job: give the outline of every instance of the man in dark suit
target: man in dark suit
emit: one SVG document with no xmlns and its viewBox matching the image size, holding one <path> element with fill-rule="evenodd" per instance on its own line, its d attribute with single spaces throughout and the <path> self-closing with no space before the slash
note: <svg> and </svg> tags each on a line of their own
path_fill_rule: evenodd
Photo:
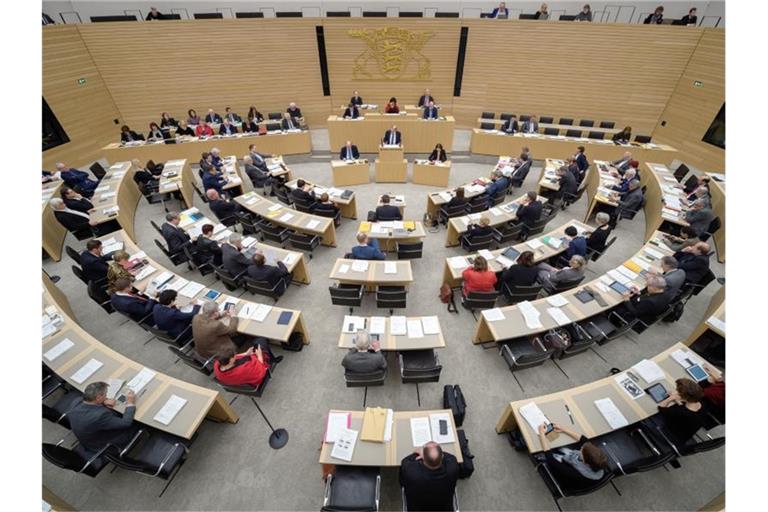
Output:
<svg viewBox="0 0 768 512">
<path fill-rule="evenodd" d="M 628 186 L 628 191 L 623 198 L 621 198 L 615 212 L 615 216 L 621 216 L 621 218 L 628 218 L 633 215 L 633 212 L 637 212 L 642 206 L 644 198 L 639 180 L 633 179 Z"/>
<path fill-rule="evenodd" d="M 62 187 L 60 190 L 60 194 L 64 202 L 68 209 L 81 212 L 86 214 L 94 210 L 93 205 L 90 201 L 68 187 Z"/>
<path fill-rule="evenodd" d="M 256 145 L 252 143 L 249 147 L 249 151 L 248 156 L 250 156 L 252 160 L 253 165 L 257 167 L 264 172 L 269 172 L 267 163 L 265 158 L 269 158 L 275 155 L 260 154 L 256 149 Z"/>
<path fill-rule="evenodd" d="M 522 129 L 522 133 L 538 133 L 539 126 L 535 116 L 531 116 L 529 120 L 523 122 Z"/>
<path fill-rule="evenodd" d="M 348 140 L 345 145 L 345 146 L 341 148 L 339 158 L 342 160 L 355 160 L 359 158 L 359 152 L 357 146 L 352 144 L 352 142 Z"/>
<path fill-rule="evenodd" d="M 275 288 L 275 293 L 282 295 L 285 291 L 292 280 L 290 272 L 282 261 L 278 261 L 276 265 L 267 265 L 265 255 L 259 251 L 252 258 L 253 263 L 247 267 L 247 274 L 252 280 L 267 282 L 269 286 Z"/>
<path fill-rule="evenodd" d="M 166 214 L 166 221 L 161 227 L 161 233 L 166 242 L 170 254 L 180 253 L 183 246 L 190 242 L 190 237 L 179 227 L 180 219 L 178 212 L 170 212 Z"/>
<path fill-rule="evenodd" d="M 349 103 L 353 104 L 354 105 L 359 106 L 364 104 L 364 102 L 360 95 L 358 91 L 354 91 L 353 95 L 350 99 Z"/>
<path fill-rule="evenodd" d="M 379 243 L 377 239 L 369 238 L 367 234 L 359 231 L 356 236 L 358 244 L 351 249 L 353 259 L 368 260 L 385 260 L 386 256 L 380 249 Z"/>
<path fill-rule="evenodd" d="M 118 278 L 114 284 L 115 291 L 111 296 L 111 303 L 114 309 L 125 314 L 137 322 L 140 322 L 146 318 L 144 323 L 150 325 L 154 324 L 154 320 L 150 315 L 154 308 L 156 301 L 133 293 L 131 281 L 127 278 Z"/>
<path fill-rule="evenodd" d="M 381 206 L 378 206 L 375 211 L 377 221 L 383 221 L 402 220 L 402 214 L 397 206 L 390 205 L 390 198 L 388 194 L 381 195 Z"/>
<path fill-rule="evenodd" d="M 232 135 L 238 133 L 237 127 L 230 122 L 229 118 L 225 118 L 219 129 L 219 135 Z"/>
<path fill-rule="evenodd" d="M 174 338 L 178 337 L 191 326 L 192 319 L 198 313 L 200 306 L 195 304 L 191 311 L 186 313 L 181 311 L 176 307 L 175 302 L 178 294 L 176 290 L 167 289 L 161 292 L 158 298 L 158 302 L 153 309 L 153 318 L 156 326 Z M 178 340 L 181 342 L 189 341 L 187 337 L 186 339 Z M 189 331 L 189 338 L 191 338 L 191 328 Z"/>
<path fill-rule="evenodd" d="M 214 227 L 212 224 L 204 224 L 201 230 L 201 234 L 196 240 L 195 245 L 197 250 L 196 257 L 199 261 L 201 263 L 212 261 L 213 265 L 218 266 L 222 265 L 222 250 L 217 241 L 212 238 Z"/>
<path fill-rule="evenodd" d="M 542 203 L 538 199 L 538 194 L 534 191 L 529 191 L 526 194 L 516 212 L 516 223 L 523 223 L 529 226 L 531 226 L 540 219 L 543 207 Z"/>
<path fill-rule="evenodd" d="M 611 165 L 617 169 L 620 173 L 624 173 L 629 167 L 630 163 L 632 160 L 632 156 L 631 152 L 625 152 L 622 158 L 611 162 Z"/>
<path fill-rule="evenodd" d="M 221 246 L 222 254 L 222 265 L 232 276 L 236 276 L 246 271 L 251 262 L 248 259 L 242 252 L 243 247 L 242 242 L 242 236 L 238 233 L 232 233 L 229 237 L 228 241 Z"/>
<path fill-rule="evenodd" d="M 226 107 L 225 110 L 225 117 L 224 115 L 225 120 L 227 119 L 232 123 L 241 123 L 242 121 L 241 117 L 237 114 L 233 112 L 232 112 L 230 107 Z"/>
<path fill-rule="evenodd" d="M 578 188 L 578 184 L 576 178 L 569 170 L 567 166 L 562 166 L 557 169 L 557 174 L 559 178 L 559 189 L 556 196 L 559 199 L 565 198 L 566 194 L 570 194 L 569 197 L 576 194 Z"/>
<path fill-rule="evenodd" d="M 281 130 L 291 130 L 300 129 L 299 122 L 288 113 L 286 112 L 283 116 L 281 123 Z"/>
<path fill-rule="evenodd" d="M 459 466 L 455 455 L 444 453 L 439 444 L 430 441 L 421 448 L 417 448 L 414 453 L 404 458 L 401 462 L 399 474 L 400 485 L 404 490 L 408 510 L 454 510 L 453 498 L 459 473 Z"/>
<path fill-rule="evenodd" d="M 244 167 L 244 171 L 251 180 L 255 188 L 262 188 L 272 182 L 265 160 L 262 157 L 261 162 L 264 164 L 260 166 L 255 164 L 255 162 L 250 154 L 243 157 Z"/>
<path fill-rule="evenodd" d="M 675 253 L 674 257 L 678 262 L 678 268 L 686 272 L 686 283 L 691 283 L 695 284 L 699 283 L 709 270 L 709 253 L 711 249 L 708 243 L 700 241 Z"/>
<path fill-rule="evenodd" d="M 585 154 L 585 146 L 578 146 L 577 152 L 574 156 L 578 168 L 582 175 L 584 174 L 589 167 L 589 163 L 587 158 Z"/>
<path fill-rule="evenodd" d="M 519 125 L 517 120 L 516 115 L 513 114 L 504 124 L 502 127 L 502 131 L 510 135 L 515 133 L 519 131 Z"/>
<path fill-rule="evenodd" d="M 97 239 L 92 239 L 87 242 L 85 250 L 80 254 L 80 263 L 83 273 L 88 280 L 96 282 L 105 280 L 107 276 L 108 265 L 111 260 L 111 255 L 103 255 L 103 245 L 101 241 Z"/>
<path fill-rule="evenodd" d="M 211 167 L 208 172 L 203 175 L 202 181 L 203 187 L 205 191 L 212 189 L 217 191 L 219 194 L 223 194 L 223 188 L 227 183 L 227 178 L 222 175 L 215 167 Z"/>
<path fill-rule="evenodd" d="M 439 116 L 437 107 L 435 106 L 433 101 L 429 101 L 428 105 L 424 108 L 423 117 L 425 119 L 438 119 Z"/>
<path fill-rule="evenodd" d="M 302 179 L 298 179 L 296 184 L 296 188 L 291 191 L 291 195 L 294 201 L 298 201 L 304 203 L 310 207 L 317 200 L 311 186 Z"/>
<path fill-rule="evenodd" d="M 393 125 L 391 129 L 386 131 L 382 140 L 383 144 L 388 145 L 401 145 L 402 139 L 401 132 L 397 130 L 396 125 Z"/>
<path fill-rule="evenodd" d="M 286 112 L 298 123 L 299 120 L 303 118 L 302 112 L 298 106 L 294 102 L 290 102 Z"/>
<path fill-rule="evenodd" d="M 208 123 L 213 123 L 217 124 L 222 122 L 222 118 L 211 109 L 209 109 L 207 114 L 205 117 L 205 121 Z"/>
<path fill-rule="evenodd" d="M 355 104 L 349 103 L 343 114 L 343 118 L 348 119 L 356 119 L 360 116 L 359 110 Z"/>
<path fill-rule="evenodd" d="M 136 396 L 132 390 L 128 389 L 125 394 L 126 407 L 121 417 L 112 408 L 115 404 L 115 400 L 107 399 L 108 384 L 104 382 L 93 382 L 88 385 L 83 393 L 83 400 L 66 414 L 72 431 L 82 447 L 92 456 L 107 445 L 111 444 L 121 449 L 125 448 L 137 432 L 137 427 L 133 422 L 136 406 L 135 407 Z"/>
<path fill-rule="evenodd" d="M 60 162 L 56 164 L 57 173 L 59 173 L 61 178 L 67 186 L 76 190 L 80 193 L 89 198 L 93 196 L 94 190 L 99 186 L 99 181 L 91 180 L 88 173 L 66 166 L 64 163 Z"/>
<path fill-rule="evenodd" d="M 220 222 L 227 221 L 227 225 L 231 225 L 230 222 L 235 221 L 237 212 L 241 211 L 241 208 L 238 203 L 222 199 L 218 192 L 212 189 L 206 190 L 206 195 L 209 200 L 209 206 L 211 210 Z"/>
<path fill-rule="evenodd" d="M 623 200 L 629 191 L 629 186 L 632 181 L 635 181 L 636 175 L 633 169 L 629 168 L 624 174 L 623 178 L 621 180 L 618 184 L 612 186 L 611 189 L 619 193 L 619 198 Z"/>
<path fill-rule="evenodd" d="M 345 374 L 369 374 L 378 371 L 384 371 L 387 367 L 386 359 L 380 350 L 379 342 L 375 342 L 371 343 L 369 334 L 366 330 L 362 330 L 353 335 L 352 343 L 354 347 L 345 355 L 341 363 L 345 370 Z"/>
<path fill-rule="evenodd" d="M 641 294 L 634 286 L 628 295 L 625 295 L 626 301 L 616 308 L 616 313 L 624 320 L 629 321 L 636 319 L 648 324 L 654 320 L 660 315 L 666 311 L 673 297 L 666 293 L 666 282 L 664 277 L 652 274 L 646 275 L 646 294 Z"/>
<path fill-rule="evenodd" d="M 431 101 L 434 105 L 434 98 L 431 94 L 430 90 L 429 89 L 425 89 L 424 93 L 419 99 L 417 106 L 420 107 L 424 107 L 428 105 Z"/>
<path fill-rule="evenodd" d="M 89 229 L 97 224 L 96 221 L 90 219 L 89 214 L 68 209 L 61 198 L 53 198 L 48 202 L 53 210 L 55 218 L 69 231 L 72 232 Z"/>
<path fill-rule="evenodd" d="M 493 171 L 491 178 L 492 178 L 492 182 L 485 187 L 485 192 L 488 196 L 488 202 L 490 208 L 494 199 L 496 197 L 500 194 L 504 194 L 510 184 L 509 178 L 505 177 L 499 169 Z"/>
</svg>

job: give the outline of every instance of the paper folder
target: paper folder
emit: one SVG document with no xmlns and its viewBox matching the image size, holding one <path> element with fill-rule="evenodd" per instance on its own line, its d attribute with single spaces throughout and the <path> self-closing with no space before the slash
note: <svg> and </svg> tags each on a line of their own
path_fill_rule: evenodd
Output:
<svg viewBox="0 0 768 512">
<path fill-rule="evenodd" d="M 386 420 L 387 414 L 387 410 L 379 407 L 373 408 L 368 407 L 364 412 L 360 438 L 363 441 L 384 442 L 384 437 L 386 425 Z"/>
</svg>

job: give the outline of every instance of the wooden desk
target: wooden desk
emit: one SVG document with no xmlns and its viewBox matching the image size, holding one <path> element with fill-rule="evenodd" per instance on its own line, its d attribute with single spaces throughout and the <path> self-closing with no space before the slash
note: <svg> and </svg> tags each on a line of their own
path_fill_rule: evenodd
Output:
<svg viewBox="0 0 768 512">
<path fill-rule="evenodd" d="M 500 155 L 519 154 L 524 146 L 529 147 L 533 155 L 548 155 L 554 158 L 566 159 L 574 154 L 577 146 L 581 145 L 585 146 L 585 153 L 591 162 L 597 159 L 612 161 L 621 158 L 626 151 L 631 151 L 634 159 L 642 163 L 649 161 L 671 163 L 677 156 L 677 149 L 667 145 L 651 143 L 645 144 L 633 143 L 618 145 L 609 140 L 603 140 L 557 136 L 549 136 L 538 134 L 520 134 L 508 135 L 496 130 L 483 130 L 476 128 L 472 131 L 470 151 L 477 154 Z"/>
<path fill-rule="evenodd" d="M 393 335 L 391 332 L 391 317 L 366 317 L 368 329 L 371 334 L 378 334 L 381 350 L 386 351 L 421 350 L 429 349 L 445 348 L 445 341 L 441 326 L 439 334 L 426 334 L 421 338 L 412 338 L 407 335 Z M 353 348 L 353 339 L 354 333 L 350 333 L 344 332 L 344 325 L 342 325 L 342 331 L 339 337 L 338 348 L 349 349 Z M 379 318 L 383 319 L 385 325 L 384 332 L 371 332 L 372 318 Z M 421 321 L 423 317 L 419 316 L 417 317 L 407 317 L 405 321 Z"/>
<path fill-rule="evenodd" d="M 385 286 L 406 286 L 413 282 L 413 277 L 410 260 L 373 261 L 338 258 L 335 263 L 330 274 L 329 278 L 344 284 L 351 284 L 364 285 L 371 290 L 380 285 Z M 396 264 L 396 273 L 386 274 L 385 269 L 385 263 Z M 365 270 L 358 271 L 353 268 L 354 261 L 360 265 L 365 264 Z"/>
<path fill-rule="evenodd" d="M 339 160 L 332 160 L 331 164 L 333 181 L 333 185 L 337 187 L 364 184 L 370 183 L 370 165 L 367 159 L 345 161 Z"/>
<path fill-rule="evenodd" d="M 50 205 L 50 199 L 60 196 L 60 190 L 63 185 L 63 180 L 57 180 L 43 185 L 42 190 L 42 249 L 55 261 L 60 261 L 62 256 L 62 250 L 68 231 L 54 216 L 53 209 Z"/>
<path fill-rule="evenodd" d="M 644 208 L 646 224 L 646 239 L 655 231 L 661 228 L 664 223 L 670 223 L 680 227 L 690 225 L 683 218 L 688 208 L 682 202 L 687 196 L 679 185 L 673 173 L 666 165 L 646 162 L 640 177 L 642 182 L 646 187 L 645 197 L 646 203 Z M 674 203 L 680 201 L 678 205 Z"/>
<path fill-rule="evenodd" d="M 588 194 L 589 204 L 584 221 L 588 222 L 593 215 L 597 213 L 596 208 L 600 205 L 610 208 L 615 208 L 619 205 L 618 192 L 612 191 L 610 188 L 619 183 L 620 179 L 614 177 L 609 173 L 615 169 L 608 161 L 595 160 L 592 164 L 596 170 L 585 177 L 587 196 Z"/>
<path fill-rule="evenodd" d="M 427 212 L 435 219 L 441 207 L 450 201 L 455 195 L 455 189 L 448 189 L 442 191 L 430 193 L 427 197 Z M 485 187 L 491 180 L 486 177 L 480 177 L 470 182 L 455 188 L 464 188 L 465 198 L 470 199 L 485 192 Z"/>
<path fill-rule="evenodd" d="M 543 123 L 539 122 L 538 125 L 541 132 L 547 128 L 559 130 L 557 132 L 566 132 L 569 130 L 578 130 L 584 132 L 590 132 L 601 133 L 612 136 L 612 135 L 621 131 L 621 128 L 602 128 L 598 126 L 589 127 L 574 125 L 565 125 L 554 123 Z M 478 118 L 476 121 L 478 129 L 482 123 L 489 123 L 495 126 L 500 130 L 506 122 L 506 120 L 498 119 L 490 119 Z M 518 120 L 518 124 L 521 128 L 523 123 Z M 612 137 L 608 137 L 609 141 Z"/>
<path fill-rule="evenodd" d="M 625 418 L 632 424 L 657 414 L 658 410 L 657 405 L 647 393 L 636 399 L 631 398 L 617 382 L 616 377 L 627 378 L 625 372 L 559 392 L 533 398 L 509 402 L 505 407 L 496 425 L 496 432 L 501 433 L 519 429 L 531 454 L 542 451 L 538 433 L 532 429 L 519 411 L 520 407 L 535 402 L 550 422 L 558 423 L 588 438 L 592 438 L 614 431 L 594 404 L 595 400 L 610 398 Z M 686 371 L 671 355 L 678 350 L 688 352 L 687 347 L 681 343 L 677 343 L 668 349 L 650 359 L 657 363 L 664 373 L 664 378 L 652 382 L 661 382 L 667 390 L 674 390 L 676 378 L 689 377 Z M 556 448 L 577 442 L 567 435 L 553 432 L 547 436 L 551 448 Z M 646 388 L 651 385 L 638 375 L 640 388 Z M 694 354 L 692 359 L 704 361 Z M 568 414 L 568 408 L 573 418 L 573 424 Z"/>
<path fill-rule="evenodd" d="M 414 160 L 413 169 L 412 183 L 442 187 L 447 187 L 450 179 L 451 161 L 430 163 L 428 160 Z"/>
<path fill-rule="evenodd" d="M 538 182 L 538 194 L 541 195 L 548 192 L 556 192 L 560 190 L 559 179 L 556 173 L 557 169 L 568 163 L 564 160 L 546 158 L 540 174 L 540 178 Z M 585 175 L 584 180 L 588 177 Z"/>
<path fill-rule="evenodd" d="M 560 227 L 538 237 L 506 247 L 490 251 L 493 258 L 488 260 L 489 270 L 499 273 L 508 267 L 499 262 L 497 258 L 510 248 L 514 248 L 519 253 L 529 250 L 534 252 L 534 260 L 537 264 L 565 251 L 568 246 L 559 242 L 565 234 L 565 229 L 569 226 L 575 226 L 580 233 L 591 232 L 593 228 L 575 219 L 564 224 Z M 472 265 L 472 261 L 481 253 L 477 252 L 469 255 L 446 257 L 444 267 L 443 282 L 453 288 L 459 287 L 463 281 L 462 273 L 467 268 Z M 544 244 L 534 250 L 530 244 L 539 245 L 534 240 Z M 457 264 L 462 261 L 461 267 Z"/>
<path fill-rule="evenodd" d="M 299 332 L 303 334 L 305 344 L 309 344 L 309 335 L 301 311 L 272 306 L 270 311 L 262 322 L 241 318 L 238 323 L 238 332 L 252 336 L 262 336 L 274 343 L 288 340 L 293 332 Z M 131 259 L 139 258 L 147 260 L 156 270 L 141 280 L 134 281 L 133 286 L 143 293 L 150 284 L 150 282 L 164 272 L 174 275 L 166 287 L 182 279 L 181 283 L 187 280 L 148 257 L 140 248 L 120 232 L 116 232 L 106 236 L 123 242 L 125 251 L 129 253 Z M 238 299 L 223 293 L 215 301 L 220 304 L 227 302 L 236 302 L 235 314 L 242 312 L 244 307 L 256 308 L 260 303 L 243 299 Z M 203 287 L 199 292 L 190 297 L 179 292 L 176 303 L 179 308 L 202 300 L 207 292 L 213 288 Z M 277 324 L 278 317 L 284 312 L 291 312 L 292 316 L 288 324 L 283 325 Z M 275 247 L 269 250 L 277 250 Z"/>
<path fill-rule="evenodd" d="M 247 155 L 250 144 L 255 144 L 258 153 L 282 155 L 303 154 L 312 153 L 310 131 L 303 131 L 295 133 L 271 132 L 265 135 L 242 134 L 226 137 L 216 136 L 205 139 L 200 139 L 196 137 L 179 137 L 176 144 L 171 144 L 148 142 L 125 146 L 120 143 L 112 143 L 102 148 L 104 156 L 110 161 L 130 160 L 136 158 L 142 161 L 151 159 L 157 162 L 183 158 L 193 162 L 199 162 L 202 152 L 208 152 L 215 147 L 220 149 L 222 154 Z"/>
<path fill-rule="evenodd" d="M 126 357 L 103 344 L 80 327 L 65 311 L 71 309 L 68 303 L 62 304 L 58 301 L 66 299 L 50 280 L 44 276 L 43 283 L 45 290 L 43 294 L 44 313 L 48 311 L 59 315 L 62 320 L 57 331 L 42 339 L 43 363 L 71 386 L 81 392 L 91 383 L 116 378 L 130 381 L 144 366 Z M 204 418 L 208 417 L 216 421 L 235 423 L 240 419 L 225 400 L 217 391 L 187 383 L 156 371 L 154 378 L 142 389 L 136 402 L 135 420 L 162 431 L 191 440 Z M 153 418 L 173 394 L 188 401 L 167 426 Z M 101 362 L 102 366 L 80 384 L 73 379 L 74 374 L 91 359 Z M 67 338 L 74 345 L 52 361 L 45 358 L 45 353 Z M 122 413 L 124 407 L 118 404 L 115 409 Z"/>
<path fill-rule="evenodd" d="M 546 297 L 529 302 L 540 312 L 539 320 L 543 327 L 529 328 L 517 304 L 499 308 L 505 319 L 492 322 L 487 321 L 484 314 L 479 317 L 472 343 L 478 344 L 540 334 L 559 325 L 546 311 L 550 306 Z M 572 322 L 579 322 L 595 315 L 606 312 L 624 301 L 624 297 L 608 286 L 615 280 L 607 273 L 593 280 L 558 295 L 569 302 L 560 308 Z M 648 250 L 665 256 L 674 254 L 669 248 L 658 246 L 653 243 L 659 241 L 662 233 L 656 232 L 651 240 L 632 257 L 620 266 L 625 266 L 630 260 L 637 264 L 650 266 L 660 271 L 660 257 L 652 259 L 648 254 Z M 606 302 L 605 307 L 599 305 L 595 299 L 584 304 L 575 295 L 588 286 Z M 639 273 L 627 286 L 634 286 L 641 291 L 645 288 L 645 280 Z"/>
<path fill-rule="evenodd" d="M 193 205 L 194 190 L 192 186 L 192 182 L 193 174 L 186 158 L 166 161 L 159 181 L 159 192 L 165 193 L 180 192 L 187 209 Z"/>
<path fill-rule="evenodd" d="M 341 197 L 345 190 L 333 187 L 328 188 L 303 180 L 311 186 L 318 200 L 323 193 L 328 193 L 331 200 L 340 210 L 341 216 L 345 218 L 356 219 L 357 215 L 356 197 L 353 190 L 351 195 L 345 199 Z M 297 188 L 297 180 L 291 180 L 284 185 L 292 191 Z"/>
<path fill-rule="evenodd" d="M 467 231 L 468 224 L 479 221 L 480 218 L 485 217 L 490 220 L 490 226 L 494 227 L 516 219 L 516 209 L 526 196 L 526 194 L 514 200 L 482 212 L 449 219 L 446 237 L 445 246 L 448 247 L 459 245 L 460 241 L 460 236 Z M 543 203 L 548 202 L 546 198 L 538 196 L 538 200 Z"/>
<path fill-rule="evenodd" d="M 256 249 L 264 253 L 269 263 L 274 265 L 278 261 L 282 261 L 292 276 L 293 281 L 307 284 L 311 283 L 304 253 L 300 251 L 291 251 L 278 247 L 258 242 L 254 236 L 245 236 L 242 241 L 246 251 Z M 180 222 L 178 227 L 183 230 L 195 241 L 201 234 L 203 225 L 210 224 L 214 226 L 214 230 L 212 238 L 220 243 L 224 243 L 233 232 L 225 226 L 202 215 L 197 207 L 192 207 L 180 213 Z M 192 216 L 196 214 L 201 215 L 196 221 Z"/>
<path fill-rule="evenodd" d="M 399 467 L 402 459 L 414 452 L 410 424 L 410 418 L 426 417 L 435 413 L 447 413 L 451 423 L 450 427 L 454 435 L 455 442 L 450 444 L 440 444 L 443 450 L 454 455 L 459 463 L 463 461 L 455 425 L 452 414 L 450 410 L 423 410 L 419 411 L 394 411 L 391 441 L 382 443 L 360 440 L 359 435 L 355 445 L 351 462 L 335 459 L 330 456 L 333 446 L 332 444 L 323 442 L 319 459 L 320 464 L 349 465 L 360 466 Z M 329 412 L 351 412 L 351 430 L 361 431 L 364 411 L 350 411 L 333 410 Z M 324 419 L 322 431 L 324 432 L 327 421 L 327 415 Z"/>
<path fill-rule="evenodd" d="M 322 236 L 322 245 L 336 247 L 336 237 L 333 219 L 326 217 L 322 217 L 300 212 L 286 206 L 263 197 L 253 191 L 233 199 L 253 213 L 262 217 L 275 224 L 283 226 L 303 233 Z"/>
<path fill-rule="evenodd" d="M 361 222 L 358 232 L 367 232 L 370 238 L 379 240 L 381 250 L 385 252 L 396 251 L 396 243 L 413 243 L 424 239 L 426 236 L 422 221 L 409 221 L 368 222 Z M 406 233 L 398 234 L 393 233 L 395 229 L 406 229 L 403 224 L 407 222 L 413 222 L 413 228 Z"/>
<path fill-rule="evenodd" d="M 365 112 L 364 116 L 357 119 L 344 119 L 340 116 L 333 115 L 329 116 L 327 122 L 331 151 L 337 151 L 349 140 L 358 146 L 360 153 L 376 153 L 386 131 L 395 125 L 402 134 L 403 145 L 407 153 L 428 153 L 432 151 L 437 143 L 441 143 L 447 152 L 452 151 L 453 136 L 455 121 L 452 115 L 436 120 L 423 120 L 419 108 L 419 113 L 383 114 L 372 112 Z"/>
<path fill-rule="evenodd" d="M 725 263 L 726 245 L 726 238 L 725 234 L 726 222 L 725 213 L 726 215 L 725 188 L 725 174 L 706 172 L 712 178 L 710 181 L 710 192 L 713 212 L 721 221 L 721 227 L 712 235 L 715 245 L 717 254 L 717 258 L 720 263 Z"/>
<path fill-rule="evenodd" d="M 404 150 L 402 145 L 398 145 L 380 144 L 378 150 L 379 160 L 383 162 L 401 162 L 404 158 Z"/>
<path fill-rule="evenodd" d="M 405 183 L 407 180 L 407 160 L 403 159 L 399 161 L 382 161 L 376 158 L 375 163 L 375 171 L 374 178 L 375 182 L 380 183 L 392 182 L 401 183 Z"/>
<path fill-rule="evenodd" d="M 725 339 L 725 287 L 721 285 L 721 288 L 713 295 L 700 323 L 691 333 L 684 343 L 690 347 L 708 331 L 710 331 Z"/>
</svg>

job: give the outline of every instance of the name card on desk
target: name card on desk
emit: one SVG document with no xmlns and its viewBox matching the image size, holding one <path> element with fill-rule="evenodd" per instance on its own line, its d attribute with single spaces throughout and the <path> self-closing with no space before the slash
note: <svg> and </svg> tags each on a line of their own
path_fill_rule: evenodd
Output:
<svg viewBox="0 0 768 512">
<path fill-rule="evenodd" d="M 72 347 L 75 344 L 67 338 L 66 338 L 60 342 L 52 348 L 46 352 L 45 351 L 44 357 L 49 361 L 53 361 Z"/>
</svg>

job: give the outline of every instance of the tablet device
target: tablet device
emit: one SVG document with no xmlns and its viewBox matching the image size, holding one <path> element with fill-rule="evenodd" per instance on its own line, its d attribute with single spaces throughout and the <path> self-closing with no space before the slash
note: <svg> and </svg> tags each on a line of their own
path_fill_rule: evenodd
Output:
<svg viewBox="0 0 768 512">
<path fill-rule="evenodd" d="M 701 382 L 707 380 L 708 376 L 706 372 L 700 364 L 694 364 L 686 369 L 686 372 L 697 382 Z"/>
<path fill-rule="evenodd" d="M 504 256 L 512 261 L 516 261 L 520 253 L 520 252 L 511 247 L 510 247 L 503 252 L 503 256 Z"/>
<path fill-rule="evenodd" d="M 584 289 L 581 290 L 575 294 L 575 297 L 579 299 L 582 303 L 587 303 L 593 300 L 594 300 L 594 296 L 588 291 Z"/>
<path fill-rule="evenodd" d="M 622 284 L 617 281 L 614 281 L 610 286 L 612 289 L 621 294 L 624 294 L 629 292 L 629 288 L 628 288 Z"/>
<path fill-rule="evenodd" d="M 669 397 L 669 395 L 665 387 L 660 383 L 656 383 L 644 390 L 648 393 L 656 403 L 660 403 Z"/>
<path fill-rule="evenodd" d="M 204 297 L 207 299 L 214 300 L 218 298 L 221 294 L 221 293 L 215 290 L 211 289 L 206 293 Z"/>
</svg>

